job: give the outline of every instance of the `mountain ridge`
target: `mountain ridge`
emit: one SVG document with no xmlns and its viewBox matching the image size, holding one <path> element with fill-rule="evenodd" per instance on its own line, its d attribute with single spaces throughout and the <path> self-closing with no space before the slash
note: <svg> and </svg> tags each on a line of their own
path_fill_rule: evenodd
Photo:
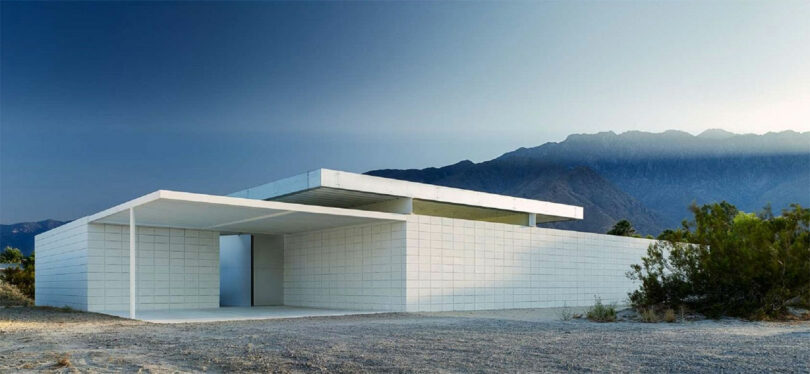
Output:
<svg viewBox="0 0 810 374">
<path fill-rule="evenodd" d="M 776 212 L 793 202 L 810 207 L 810 132 L 785 131 L 762 134 L 736 134 L 720 129 L 709 129 L 697 135 L 675 130 L 658 133 L 633 131 L 617 134 L 611 131 L 592 134 L 572 134 L 560 142 L 548 142 L 535 147 L 517 149 L 480 163 L 464 160 L 450 165 L 420 169 L 382 169 L 370 171 L 366 174 L 576 205 L 584 207 L 585 220 L 543 224 L 548 227 L 603 233 L 618 220 L 629 219 L 641 233 L 657 235 L 663 229 L 677 227 L 681 220 L 689 217 L 688 206 L 692 202 L 703 204 L 725 199 L 745 211 L 758 211 L 770 202 Z M 18 247 L 27 255 L 33 251 L 34 236 L 67 222 L 52 220 L 0 225 L 0 248 L 7 246 Z"/>
<path fill-rule="evenodd" d="M 419 182 L 553 202 L 581 206 L 585 209 L 585 220 L 543 224 L 544 227 L 595 232 L 605 232 L 614 224 L 614 216 L 619 215 L 631 219 L 639 231 L 645 233 L 653 233 L 662 226 L 662 219 L 655 213 L 650 211 L 639 202 L 619 189 L 587 166 L 568 167 L 552 164 L 542 165 L 526 160 L 521 164 L 496 159 L 477 164 L 465 163 L 463 170 L 455 174 L 446 174 L 448 169 L 459 164 L 429 170 L 427 176 L 423 176 L 413 169 L 402 171 L 394 169 L 370 171 L 369 175 Z"/>
<path fill-rule="evenodd" d="M 769 132 L 761 135 L 753 134 L 735 134 L 717 129 L 709 129 L 698 135 L 692 135 L 686 132 L 677 130 L 669 130 L 659 133 L 639 131 L 629 131 L 618 134 L 612 131 L 600 132 L 593 134 L 571 134 L 561 142 L 548 142 L 538 146 L 527 148 L 523 147 L 503 154 L 499 158 L 523 156 L 528 154 L 535 157 L 550 156 L 557 151 L 556 160 L 564 159 L 565 151 L 573 148 L 587 146 L 593 147 L 593 156 L 608 156 L 624 160 L 641 157 L 664 158 L 675 155 L 695 157 L 731 155 L 776 154 L 805 154 L 810 152 L 810 132 L 798 132 L 790 130 L 779 132 Z M 721 131 L 732 135 L 719 138 L 711 136 L 699 136 L 709 131 Z M 616 154 L 613 146 L 632 146 L 632 149 L 623 149 L 624 153 Z M 668 146 L 679 141 L 680 147 L 676 149 Z"/>
<path fill-rule="evenodd" d="M 660 230 L 678 226 L 680 221 L 689 217 L 688 206 L 692 202 L 702 204 L 726 199 L 745 211 L 759 211 L 769 202 L 778 210 L 793 202 L 810 206 L 810 132 L 781 131 L 762 134 L 734 134 L 725 130 L 711 129 L 695 135 L 673 129 L 659 133 L 632 131 L 617 134 L 611 131 L 592 134 L 571 134 L 563 142 L 549 142 L 536 147 L 516 149 L 492 160 L 476 163 L 465 161 L 441 168 L 399 170 L 395 169 L 371 170 L 367 174 L 402 179 L 559 202 L 569 196 L 571 203 L 585 207 L 584 221 L 556 224 L 562 228 L 603 233 L 606 222 L 629 218 L 644 233 L 657 234 Z M 526 181 L 537 180 L 537 175 L 554 169 L 586 167 L 610 183 L 590 181 L 591 186 L 585 189 L 585 181 L 567 180 L 567 188 L 588 191 L 578 194 L 566 194 L 559 190 L 564 187 L 555 184 L 556 195 L 536 189 L 528 191 Z M 508 179 L 494 171 L 511 168 L 522 170 L 524 179 Z M 514 186 L 523 186 L 507 191 L 496 184 L 508 180 Z M 621 211 L 621 206 L 628 206 L 631 211 Z"/>
<path fill-rule="evenodd" d="M 24 222 L 12 224 L 0 224 L 0 250 L 3 250 L 7 246 L 20 249 L 26 257 L 34 251 L 34 237 L 39 234 L 62 225 L 70 221 L 61 221 L 50 219 L 33 222 Z"/>
</svg>

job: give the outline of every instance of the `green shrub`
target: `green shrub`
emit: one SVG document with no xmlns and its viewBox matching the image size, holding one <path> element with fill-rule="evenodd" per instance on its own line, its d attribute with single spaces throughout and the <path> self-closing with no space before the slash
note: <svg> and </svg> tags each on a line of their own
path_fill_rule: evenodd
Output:
<svg viewBox="0 0 810 374">
<path fill-rule="evenodd" d="M 609 305 L 604 305 L 599 297 L 595 297 L 595 302 L 593 306 L 589 308 L 586 314 L 587 318 L 590 320 L 598 322 L 612 322 L 616 320 L 616 313 L 615 306 L 611 304 Z"/>
<path fill-rule="evenodd" d="M 623 236 L 632 237 L 637 236 L 635 229 L 633 227 L 631 222 L 625 219 L 626 220 L 621 220 L 616 223 L 607 233 L 608 235 Z"/>
<path fill-rule="evenodd" d="M 722 203 L 691 207 L 695 220 L 690 223 L 685 222 L 680 230 L 668 230 L 660 237 L 661 241 L 651 245 L 641 263 L 633 266 L 627 276 L 640 282 L 640 288 L 629 295 L 630 301 L 636 309 L 687 307 L 710 317 L 729 316 L 757 319 L 782 317 L 786 313 L 788 304 L 795 300 L 810 300 L 810 211 L 795 204 L 779 216 L 774 216 L 767 210 L 759 216 L 739 212 L 732 204 Z"/>
<path fill-rule="evenodd" d="M 8 246 L 0 253 L 0 263 L 14 263 L 18 264 L 22 262 L 24 258 L 22 253 L 19 249 Z"/>
<path fill-rule="evenodd" d="M 30 256 L 22 259 L 22 268 L 8 268 L 0 271 L 0 281 L 4 282 L 19 289 L 27 297 L 31 299 L 35 298 L 35 257 L 33 253 Z"/>
</svg>

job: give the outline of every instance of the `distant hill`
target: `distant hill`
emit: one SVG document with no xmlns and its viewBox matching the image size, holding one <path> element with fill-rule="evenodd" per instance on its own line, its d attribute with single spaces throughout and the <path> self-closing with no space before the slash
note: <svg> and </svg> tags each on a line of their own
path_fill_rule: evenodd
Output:
<svg viewBox="0 0 810 374">
<path fill-rule="evenodd" d="M 666 228 L 677 227 L 682 219 L 689 218 L 688 205 L 693 201 L 701 204 L 725 200 L 746 211 L 759 211 L 769 202 L 776 213 L 793 202 L 810 208 L 810 132 L 799 133 L 790 131 L 760 135 L 740 135 L 720 130 L 709 130 L 697 136 L 678 131 L 655 133 L 633 131 L 620 134 L 609 132 L 593 134 L 576 134 L 559 143 L 552 142 L 531 148 L 521 148 L 489 161 L 478 163 L 464 161 L 444 167 L 406 170 L 390 169 L 368 171 L 370 175 L 462 188 L 582 206 L 585 211 L 585 220 L 546 224 L 552 227 L 583 231 L 604 233 L 618 220 L 629 219 L 640 233 L 656 235 Z M 26 256 L 33 251 L 35 235 L 67 223 L 53 220 L 0 225 L 0 249 L 8 245 L 20 248 Z"/>
<path fill-rule="evenodd" d="M 610 132 L 586 135 L 572 135 L 562 142 L 515 150 L 493 160 L 476 164 L 466 161 L 445 167 L 416 170 L 374 170 L 366 174 L 579 205 L 585 208 L 584 221 L 559 223 L 553 226 L 569 229 L 593 232 L 604 232 L 618 220 L 628 218 L 642 233 L 655 235 L 665 228 L 678 226 L 681 220 L 690 217 L 687 207 L 691 202 L 704 203 L 726 200 L 747 211 L 758 211 L 769 202 L 776 212 L 794 202 L 810 207 L 810 132 L 800 133 L 790 131 L 760 135 L 739 135 L 719 130 L 710 130 L 696 136 L 678 131 L 651 133 L 634 131 L 621 134 Z"/>
<path fill-rule="evenodd" d="M 7 246 L 10 246 L 21 250 L 26 257 L 34 250 L 34 236 L 42 232 L 61 226 L 67 222 L 53 220 L 52 219 L 36 222 L 28 222 L 5 225 L 0 225 L 0 252 Z"/>
</svg>

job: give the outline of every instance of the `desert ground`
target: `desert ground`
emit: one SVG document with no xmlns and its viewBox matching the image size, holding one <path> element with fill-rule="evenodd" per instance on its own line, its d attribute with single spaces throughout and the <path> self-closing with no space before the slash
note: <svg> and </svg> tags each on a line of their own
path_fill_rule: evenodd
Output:
<svg viewBox="0 0 810 374">
<path fill-rule="evenodd" d="M 635 322 L 597 323 L 582 320 L 563 321 L 539 310 L 449 313 L 402 313 L 230 322 L 174 324 L 156 324 L 129 320 L 97 314 L 24 307 L 0 308 L 0 372 L 380 372 L 635 372 L 652 373 L 671 372 L 718 373 L 757 372 L 810 373 L 810 322 L 747 322 L 732 320 L 647 324 Z"/>
</svg>

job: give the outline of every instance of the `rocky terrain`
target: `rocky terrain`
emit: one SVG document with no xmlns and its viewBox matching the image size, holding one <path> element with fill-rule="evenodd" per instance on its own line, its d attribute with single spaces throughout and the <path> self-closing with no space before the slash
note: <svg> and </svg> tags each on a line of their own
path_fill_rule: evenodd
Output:
<svg viewBox="0 0 810 374">
<path fill-rule="evenodd" d="M 776 214 L 793 202 L 810 207 L 810 132 L 799 133 L 790 131 L 760 135 L 738 135 L 719 130 L 709 130 L 696 136 L 680 131 L 657 133 L 634 131 L 618 134 L 611 132 L 572 135 L 562 142 L 552 142 L 531 148 L 521 148 L 489 161 L 478 163 L 464 161 L 444 167 L 406 170 L 388 169 L 369 171 L 373 175 L 577 205 L 585 208 L 585 220 L 552 224 L 548 226 L 572 230 L 603 233 L 619 220 L 628 218 L 640 233 L 658 235 L 663 229 L 679 227 L 682 220 L 691 217 L 688 206 L 692 203 L 704 204 L 726 200 L 746 212 L 759 212 L 768 203 Z"/>
<path fill-rule="evenodd" d="M 810 322 L 774 323 L 731 320 L 648 324 L 633 322 L 597 323 L 581 320 L 562 321 L 552 318 L 543 310 L 498 311 L 413 314 L 383 314 L 274 320 L 163 325 L 121 319 L 102 315 L 37 308 L 0 308 L 0 372 L 237 372 L 563 372 L 718 373 L 802 373 L 810 371 Z"/>
</svg>

